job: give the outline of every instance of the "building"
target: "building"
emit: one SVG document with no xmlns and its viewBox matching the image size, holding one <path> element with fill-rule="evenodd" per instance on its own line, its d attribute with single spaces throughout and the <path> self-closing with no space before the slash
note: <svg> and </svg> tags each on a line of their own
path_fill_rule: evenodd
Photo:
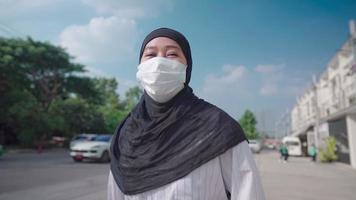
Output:
<svg viewBox="0 0 356 200">
<path fill-rule="evenodd" d="M 329 136 L 334 136 L 337 141 L 338 150 L 340 161 L 351 164 L 352 168 L 356 168 L 356 24 L 354 20 L 350 20 L 350 36 L 337 53 L 332 58 L 327 65 L 325 70 L 318 78 L 314 78 L 312 86 L 301 96 L 297 98 L 297 101 L 291 111 L 291 134 L 299 137 L 309 146 L 314 143 L 318 148 L 325 146 L 324 139 Z"/>
</svg>

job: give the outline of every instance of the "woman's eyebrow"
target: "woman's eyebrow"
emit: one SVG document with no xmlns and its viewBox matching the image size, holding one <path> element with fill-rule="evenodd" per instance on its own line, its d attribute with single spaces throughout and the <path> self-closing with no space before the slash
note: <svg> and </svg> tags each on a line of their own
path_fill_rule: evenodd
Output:
<svg viewBox="0 0 356 200">
<path fill-rule="evenodd" d="M 169 45 L 162 47 L 167 50 L 168 49 L 180 49 L 179 46 L 175 45 Z M 156 50 L 159 48 L 156 46 L 146 46 L 144 50 L 145 51 L 152 50 Z"/>
<path fill-rule="evenodd" d="M 164 47 L 167 49 L 179 49 L 179 47 L 175 45 L 168 45 Z"/>
<path fill-rule="evenodd" d="M 149 50 L 154 50 L 158 48 L 154 46 L 146 46 L 144 50 L 144 51 Z"/>
</svg>

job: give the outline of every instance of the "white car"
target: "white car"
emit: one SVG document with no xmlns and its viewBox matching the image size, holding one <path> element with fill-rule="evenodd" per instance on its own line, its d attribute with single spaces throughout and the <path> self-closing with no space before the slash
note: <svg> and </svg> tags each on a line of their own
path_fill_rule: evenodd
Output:
<svg viewBox="0 0 356 200">
<path fill-rule="evenodd" d="M 101 162 L 108 162 L 110 161 L 110 157 L 109 152 L 112 135 L 98 135 L 90 141 L 86 141 L 76 142 L 70 149 L 70 155 L 73 159 L 76 162 L 80 162 L 85 159 L 97 160 Z"/>
<path fill-rule="evenodd" d="M 261 151 L 262 147 L 262 145 L 260 141 L 258 140 L 248 140 L 249 142 L 249 146 L 252 152 L 255 153 L 259 153 Z"/>
<path fill-rule="evenodd" d="M 98 134 L 88 134 L 82 133 L 84 134 L 79 134 L 74 136 L 71 141 L 70 144 L 70 148 L 72 148 L 76 143 L 86 141 L 90 141 L 94 139 L 97 135 Z"/>
</svg>

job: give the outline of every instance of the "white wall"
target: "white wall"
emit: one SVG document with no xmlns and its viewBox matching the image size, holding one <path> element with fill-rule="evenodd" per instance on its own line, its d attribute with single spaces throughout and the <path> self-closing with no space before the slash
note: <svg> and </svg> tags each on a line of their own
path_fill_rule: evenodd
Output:
<svg viewBox="0 0 356 200">
<path fill-rule="evenodd" d="M 352 114 L 354 115 L 348 115 L 346 118 L 347 128 L 349 145 L 350 155 L 351 166 L 356 169 L 356 114 Z"/>
</svg>

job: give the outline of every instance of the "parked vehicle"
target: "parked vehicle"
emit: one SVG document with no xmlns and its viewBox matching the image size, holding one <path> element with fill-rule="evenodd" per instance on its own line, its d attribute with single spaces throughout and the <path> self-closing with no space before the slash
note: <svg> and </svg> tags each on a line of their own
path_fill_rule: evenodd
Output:
<svg viewBox="0 0 356 200">
<path fill-rule="evenodd" d="M 291 156 L 302 156 L 302 147 L 301 140 L 297 137 L 291 136 L 287 136 L 282 139 L 282 143 L 286 145 L 288 149 L 288 154 Z"/>
<path fill-rule="evenodd" d="M 266 147 L 268 149 L 274 150 L 278 148 L 280 145 L 280 140 L 278 139 L 274 139 L 268 138 L 270 139 L 265 139 L 264 142 L 264 147 Z"/>
<path fill-rule="evenodd" d="M 52 144 L 54 146 L 58 147 L 62 147 L 64 146 L 66 141 L 67 141 L 67 138 L 60 136 L 54 136 L 53 136 L 51 141 L 50 139 L 50 144 Z"/>
<path fill-rule="evenodd" d="M 249 140 L 249 146 L 252 152 L 255 153 L 259 153 L 261 151 L 262 147 L 261 141 L 259 140 Z"/>
<path fill-rule="evenodd" d="M 108 162 L 110 161 L 110 157 L 109 152 L 112 135 L 97 135 L 96 137 L 91 140 L 87 141 L 76 142 L 70 149 L 70 155 L 73 159 L 76 162 L 80 162 L 84 160 L 85 159 L 96 160 L 102 162 Z"/>
<path fill-rule="evenodd" d="M 72 139 L 70 143 L 70 146 L 68 147 L 72 148 L 76 143 L 86 141 L 90 141 L 94 139 L 97 135 L 98 134 L 77 134 L 79 135 L 75 135 Z"/>
</svg>

